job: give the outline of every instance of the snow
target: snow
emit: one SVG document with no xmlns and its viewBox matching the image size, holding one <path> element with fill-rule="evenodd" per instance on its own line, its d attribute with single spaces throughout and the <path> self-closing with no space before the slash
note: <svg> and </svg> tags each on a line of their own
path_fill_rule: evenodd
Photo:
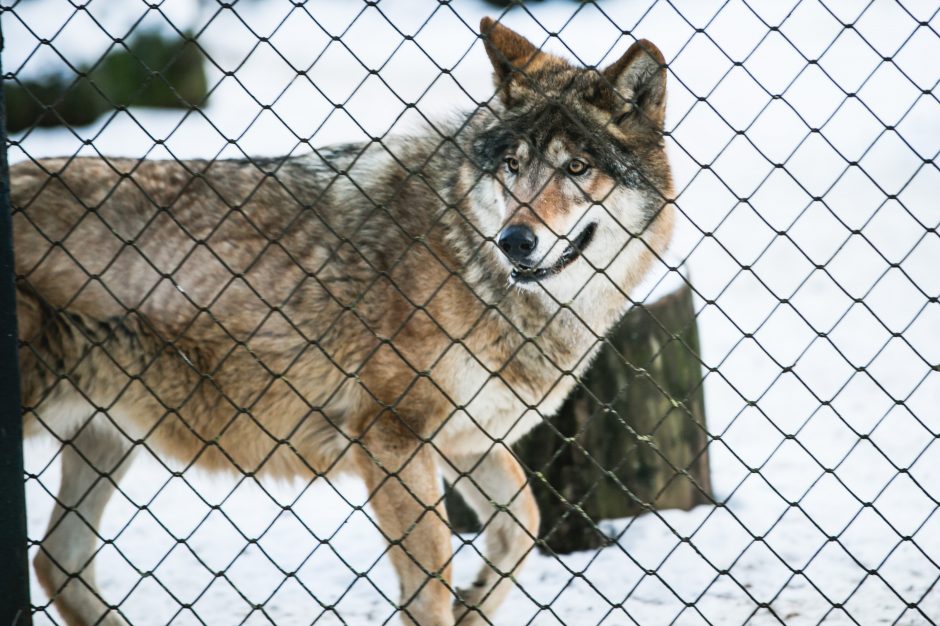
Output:
<svg viewBox="0 0 940 626">
<path fill-rule="evenodd" d="M 621 29 L 656 42 L 670 62 L 669 145 L 683 219 L 667 264 L 684 263 L 697 294 L 713 480 L 720 505 L 603 522 L 617 544 L 599 551 L 530 559 L 495 624 L 913 624 L 940 622 L 940 293 L 940 171 L 940 104 L 933 92 L 940 75 L 940 21 L 931 2 L 805 2 L 534 3 L 507 13 L 505 21 L 534 40 L 588 63 L 614 60 L 630 42 Z M 195 30 L 214 61 L 209 82 L 219 82 L 204 113 L 131 109 L 78 129 L 39 129 L 12 138 L 11 161 L 73 153 L 183 158 L 281 154 L 323 144 L 400 132 L 488 97 L 491 89 L 485 56 L 472 31 L 481 16 L 497 10 L 476 0 L 427 5 L 383 0 L 374 8 L 357 2 L 237 3 L 235 12 L 210 3 L 168 0 L 149 12 L 144 3 L 95 0 L 76 12 L 66 0 L 32 0 L 3 13 L 4 69 L 25 77 L 48 71 L 59 53 L 74 63 L 94 60 L 137 19 L 163 29 L 172 23 Z M 104 520 L 102 536 L 115 539 L 95 559 L 103 593 L 135 623 L 393 624 L 397 583 L 357 482 L 270 485 L 194 473 L 175 479 L 146 458 L 132 469 Z M 54 446 L 28 444 L 28 497 L 30 538 L 41 538 L 58 480 Z M 466 584 L 479 565 L 478 538 L 454 538 L 457 582 Z M 62 623 L 51 607 L 36 623 Z M 46 605 L 41 588 L 33 584 L 34 603 Z"/>
</svg>

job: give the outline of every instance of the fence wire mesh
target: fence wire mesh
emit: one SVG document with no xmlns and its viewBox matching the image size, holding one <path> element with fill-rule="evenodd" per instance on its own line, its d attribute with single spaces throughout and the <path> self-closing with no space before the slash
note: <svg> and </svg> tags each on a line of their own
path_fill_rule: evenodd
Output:
<svg viewBox="0 0 940 626">
<path fill-rule="evenodd" d="M 931 2 L 632 2 L 347 2 L 135 2 L 19 0 L 1 6 L 23 401 L 34 624 L 699 624 L 934 624 L 940 621 L 940 175 L 936 161 L 940 145 L 940 9 Z"/>
</svg>

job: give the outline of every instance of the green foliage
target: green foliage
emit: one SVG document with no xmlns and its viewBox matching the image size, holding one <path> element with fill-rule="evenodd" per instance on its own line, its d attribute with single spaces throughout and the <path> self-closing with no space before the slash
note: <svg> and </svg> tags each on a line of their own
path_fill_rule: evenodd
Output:
<svg viewBox="0 0 940 626">
<path fill-rule="evenodd" d="M 202 105 L 207 95 L 207 85 L 202 52 L 189 38 L 181 37 L 168 38 L 156 32 L 145 32 L 131 39 L 126 47 L 117 43 L 97 64 L 79 66 L 77 72 L 65 71 L 29 80 L 8 79 L 4 85 L 7 108 L 7 126 L 10 133 L 34 126 L 83 125 L 91 122 L 103 113 L 115 107 L 140 106 L 171 108 L 190 108 Z"/>
</svg>

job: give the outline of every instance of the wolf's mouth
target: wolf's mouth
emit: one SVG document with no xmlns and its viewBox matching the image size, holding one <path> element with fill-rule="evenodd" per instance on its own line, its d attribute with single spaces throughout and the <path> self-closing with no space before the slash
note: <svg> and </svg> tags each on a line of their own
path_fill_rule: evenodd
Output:
<svg viewBox="0 0 940 626">
<path fill-rule="evenodd" d="M 597 225 L 596 223 L 590 223 L 584 229 L 566 248 L 557 261 L 548 267 L 532 267 L 521 265 L 516 265 L 510 275 L 513 282 L 520 283 L 526 283 L 537 282 L 545 278 L 559 274 L 568 266 L 579 258 L 583 252 L 593 239 Z"/>
</svg>

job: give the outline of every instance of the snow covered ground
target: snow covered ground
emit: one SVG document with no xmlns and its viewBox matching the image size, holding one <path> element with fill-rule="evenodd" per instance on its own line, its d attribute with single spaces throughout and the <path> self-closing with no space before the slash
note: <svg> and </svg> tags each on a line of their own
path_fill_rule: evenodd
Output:
<svg viewBox="0 0 940 626">
<path fill-rule="evenodd" d="M 540 2 L 509 12 L 504 21 L 539 42 L 560 31 L 547 45 L 591 64 L 616 58 L 633 41 L 620 30 L 655 41 L 670 63 L 669 144 L 684 218 L 671 257 L 686 262 L 697 293 L 703 356 L 708 368 L 705 385 L 715 489 L 724 505 L 604 523 L 618 545 L 562 558 L 532 557 L 496 624 L 536 624 L 923 624 L 940 622 L 940 269 L 940 104 L 933 92 L 940 77 L 940 22 L 934 2 L 790 2 Z M 149 13 L 143 2 L 94 0 L 77 13 L 65 0 L 33 0 L 3 14 L 4 70 L 30 76 L 52 66 L 56 53 L 36 40 L 46 36 L 71 61 L 97 58 L 113 36 L 123 36 L 132 22 L 166 28 L 165 18 L 201 29 L 200 40 L 217 64 L 210 77 L 219 82 L 204 115 L 139 109 L 106 117 L 88 128 L 39 130 L 15 138 L 10 160 L 81 152 L 161 158 L 278 154 L 412 128 L 421 118 L 445 115 L 490 95 L 488 64 L 473 31 L 481 16 L 496 10 L 476 0 L 440 4 L 382 0 L 375 8 L 359 2 L 317 2 L 295 10 L 288 2 L 237 3 L 237 13 L 208 3 L 168 0 Z M 379 624 L 394 621 L 395 580 L 377 532 L 361 510 L 364 492 L 356 483 L 301 485 L 264 485 L 196 474 L 170 480 L 154 462 L 142 460 L 122 483 L 128 499 L 117 498 L 107 513 L 102 534 L 116 539 L 95 561 L 107 599 L 120 604 L 132 624 Z M 28 485 L 30 537 L 41 538 L 57 481 L 53 447 L 39 443 L 27 447 L 29 471 L 43 473 Z M 480 561 L 473 549 L 455 538 L 457 582 L 467 582 Z M 36 623 L 62 622 L 52 609 Z M 217 579 L 198 561 L 227 574 Z M 34 584 L 34 602 L 46 602 Z"/>
</svg>

